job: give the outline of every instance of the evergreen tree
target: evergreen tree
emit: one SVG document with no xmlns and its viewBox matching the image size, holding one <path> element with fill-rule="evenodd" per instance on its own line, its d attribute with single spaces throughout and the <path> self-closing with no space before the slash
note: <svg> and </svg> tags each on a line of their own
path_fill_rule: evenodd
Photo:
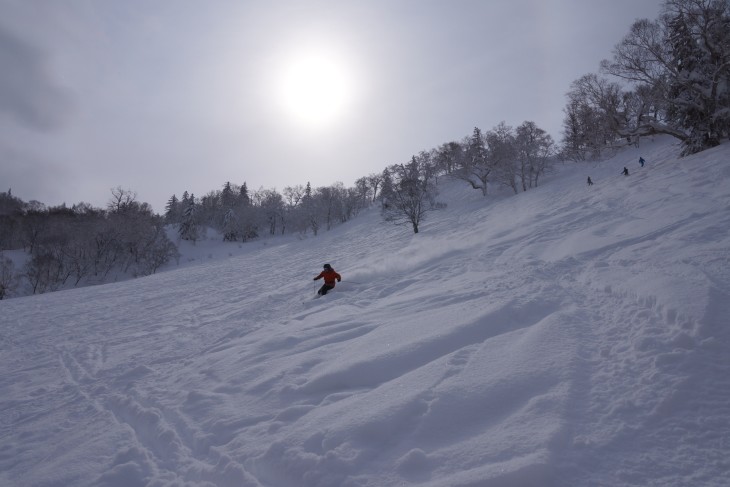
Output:
<svg viewBox="0 0 730 487">
<path fill-rule="evenodd" d="M 246 182 L 244 182 L 241 187 L 239 193 L 238 202 L 240 206 L 245 207 L 249 206 L 251 202 L 249 196 Z"/>
<path fill-rule="evenodd" d="M 165 207 L 165 212 L 164 217 L 166 223 L 178 223 L 180 216 L 180 209 L 181 203 L 177 198 L 174 193 L 168 201 Z"/>
<path fill-rule="evenodd" d="M 197 220 L 197 214 L 195 201 L 195 197 L 191 194 L 187 200 L 187 204 L 183 209 L 182 219 L 179 228 L 179 235 L 184 240 L 189 240 L 195 242 L 199 237 L 199 228 Z"/>
<path fill-rule="evenodd" d="M 224 235 L 223 240 L 226 241 L 238 241 L 239 227 L 238 219 L 233 209 L 229 208 L 226 212 L 223 219 L 223 231 Z"/>
<path fill-rule="evenodd" d="M 317 202 L 314 197 L 310 182 L 307 182 L 302 200 L 302 207 L 307 224 L 307 228 L 310 228 L 315 236 L 317 235 L 320 227 L 320 220 Z"/>
<path fill-rule="evenodd" d="M 224 212 L 231 208 L 235 205 L 235 196 L 230 182 L 226 182 L 221 193 L 220 200 Z"/>
</svg>

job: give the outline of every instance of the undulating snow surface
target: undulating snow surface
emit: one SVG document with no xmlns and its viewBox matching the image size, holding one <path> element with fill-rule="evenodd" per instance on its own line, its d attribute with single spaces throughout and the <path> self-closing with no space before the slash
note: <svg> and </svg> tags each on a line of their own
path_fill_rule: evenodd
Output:
<svg viewBox="0 0 730 487">
<path fill-rule="evenodd" d="M 514 197 L 503 193 L 485 199 L 462 183 L 441 181 L 447 210 L 430 214 L 420 233 L 381 223 L 376 209 L 317 238 L 272 240 L 226 259 L 210 259 L 139 280 L 0 301 L 0 486 L 227 486 L 231 487 L 538 486 L 728 486 L 730 477 L 730 144 L 681 160 L 673 140 L 657 138 L 605 162 L 563 165 L 538 188 Z M 314 277 L 328 261 L 344 276 L 333 294 L 314 300 Z M 648 162 L 639 168 L 639 154 Z M 631 176 L 619 175 L 625 165 Z"/>
</svg>

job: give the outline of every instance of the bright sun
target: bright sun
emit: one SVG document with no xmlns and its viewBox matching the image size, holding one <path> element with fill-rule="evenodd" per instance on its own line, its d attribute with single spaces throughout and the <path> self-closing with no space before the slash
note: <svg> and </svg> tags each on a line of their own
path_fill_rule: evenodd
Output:
<svg viewBox="0 0 730 487">
<path fill-rule="evenodd" d="M 309 51 L 292 56 L 281 71 L 278 88 L 277 98 L 288 115 L 301 125 L 317 128 L 330 125 L 343 116 L 353 95 L 353 83 L 349 77 L 345 66 L 334 57 L 323 51 Z"/>
</svg>

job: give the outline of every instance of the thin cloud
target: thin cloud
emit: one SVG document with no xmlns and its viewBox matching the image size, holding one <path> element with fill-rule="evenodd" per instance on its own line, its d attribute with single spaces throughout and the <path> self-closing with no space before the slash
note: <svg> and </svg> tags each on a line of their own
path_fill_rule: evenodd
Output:
<svg viewBox="0 0 730 487">
<path fill-rule="evenodd" d="M 44 131 L 52 130 L 63 126 L 70 112 L 71 104 L 70 96 L 55 81 L 46 67 L 46 58 L 42 51 L 14 35 L 0 25 L 0 64 L 3 68 L 0 72 L 0 116 L 7 117 L 12 121 L 27 128 Z"/>
</svg>

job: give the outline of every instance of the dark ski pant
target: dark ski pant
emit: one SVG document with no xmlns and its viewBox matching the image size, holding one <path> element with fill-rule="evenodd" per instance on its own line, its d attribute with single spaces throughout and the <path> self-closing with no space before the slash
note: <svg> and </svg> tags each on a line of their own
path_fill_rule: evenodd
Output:
<svg viewBox="0 0 730 487">
<path fill-rule="evenodd" d="M 334 288 L 334 286 L 330 286 L 326 284 L 324 284 L 318 291 L 317 295 L 326 295 L 328 291 L 329 291 Z"/>
</svg>

